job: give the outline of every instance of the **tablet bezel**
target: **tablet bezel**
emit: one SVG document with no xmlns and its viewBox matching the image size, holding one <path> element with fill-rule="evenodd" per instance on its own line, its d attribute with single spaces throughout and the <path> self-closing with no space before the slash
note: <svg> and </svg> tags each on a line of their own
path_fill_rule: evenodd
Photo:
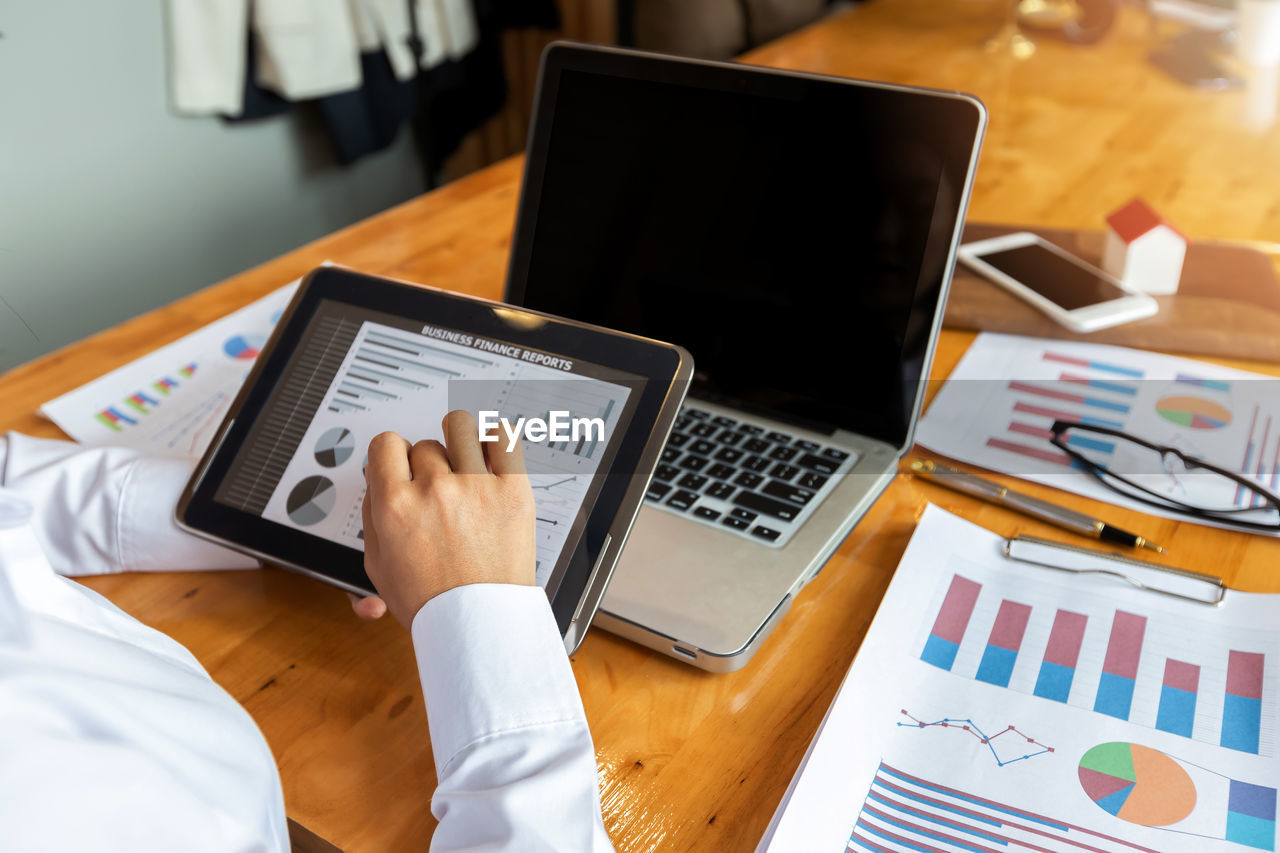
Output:
<svg viewBox="0 0 1280 853">
<path fill-rule="evenodd" d="M 592 363 L 638 376 L 642 380 L 631 421 L 606 469 L 595 476 L 605 478 L 551 605 L 567 648 L 572 651 L 584 636 L 633 522 L 692 375 L 692 361 L 687 352 L 675 346 L 484 299 L 326 266 L 308 273 L 286 309 L 182 495 L 177 510 L 178 525 L 192 533 L 359 594 L 373 594 L 360 551 L 215 501 L 214 496 L 276 386 L 317 308 L 326 300 L 391 314 Z"/>
</svg>

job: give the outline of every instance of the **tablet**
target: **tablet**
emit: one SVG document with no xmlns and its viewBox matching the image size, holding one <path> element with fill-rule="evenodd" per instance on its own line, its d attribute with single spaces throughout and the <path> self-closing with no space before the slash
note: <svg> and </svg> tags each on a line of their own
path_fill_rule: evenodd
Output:
<svg viewBox="0 0 1280 853">
<path fill-rule="evenodd" d="M 440 423 L 445 412 L 463 408 L 478 418 L 527 424 L 521 432 L 536 509 L 537 582 L 545 589 L 568 649 L 575 649 L 589 625 L 633 521 L 692 374 L 692 358 L 679 347 L 510 306 L 324 266 L 307 275 L 279 322 L 178 503 L 178 523 L 187 531 L 362 595 L 375 591 L 363 569 L 363 470 L 371 438 L 391 429 L 411 441 L 443 438 Z"/>
</svg>

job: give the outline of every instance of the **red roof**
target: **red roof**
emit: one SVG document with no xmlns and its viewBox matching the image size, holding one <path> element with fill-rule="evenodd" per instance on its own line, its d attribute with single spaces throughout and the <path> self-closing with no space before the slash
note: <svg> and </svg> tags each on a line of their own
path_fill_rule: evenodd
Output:
<svg viewBox="0 0 1280 853">
<path fill-rule="evenodd" d="M 1127 244 L 1159 226 L 1166 226 L 1186 242 L 1188 238 L 1160 216 L 1153 208 L 1140 198 L 1135 198 L 1126 205 L 1108 216 L 1106 221 L 1122 240 Z"/>
</svg>

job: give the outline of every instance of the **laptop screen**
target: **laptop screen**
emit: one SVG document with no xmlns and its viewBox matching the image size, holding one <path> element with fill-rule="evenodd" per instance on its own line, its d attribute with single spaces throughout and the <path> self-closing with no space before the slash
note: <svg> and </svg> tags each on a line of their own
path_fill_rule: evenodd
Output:
<svg viewBox="0 0 1280 853">
<path fill-rule="evenodd" d="M 741 66 L 717 65 L 555 46 L 545 61 L 509 278 L 507 299 L 529 307 L 682 345 L 695 355 L 694 395 L 824 431 L 841 428 L 905 446 L 925 365 L 982 120 L 981 107 L 964 98 L 781 74 Z"/>
</svg>

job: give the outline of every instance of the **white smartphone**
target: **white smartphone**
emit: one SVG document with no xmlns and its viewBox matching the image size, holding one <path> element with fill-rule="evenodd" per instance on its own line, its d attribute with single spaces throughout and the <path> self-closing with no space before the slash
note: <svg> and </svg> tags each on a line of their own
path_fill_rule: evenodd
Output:
<svg viewBox="0 0 1280 853">
<path fill-rule="evenodd" d="M 1020 232 L 962 245 L 958 251 L 960 262 L 1025 300 L 1058 323 L 1077 332 L 1090 332 L 1151 316 L 1157 312 L 1158 304 L 1151 296 L 1126 289 L 1118 279 L 1031 233 Z"/>
</svg>

